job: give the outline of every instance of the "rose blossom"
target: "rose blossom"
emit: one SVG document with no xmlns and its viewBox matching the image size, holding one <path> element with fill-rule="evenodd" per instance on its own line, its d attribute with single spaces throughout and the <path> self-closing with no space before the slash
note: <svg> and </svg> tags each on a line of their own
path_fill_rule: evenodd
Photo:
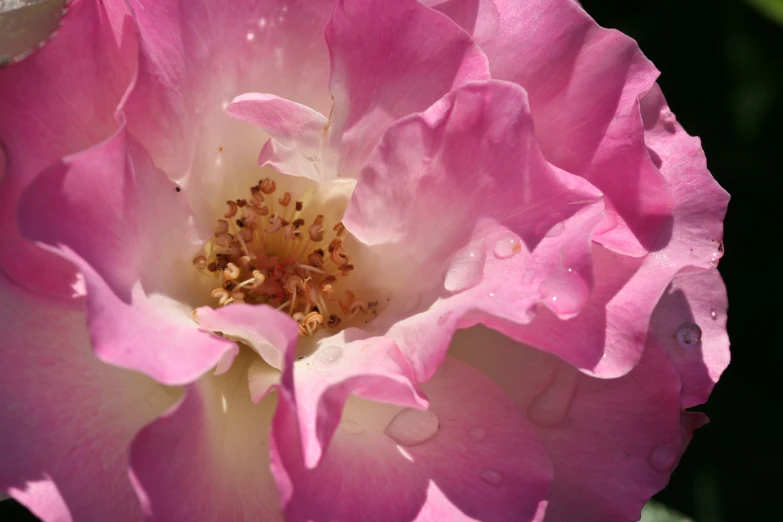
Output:
<svg viewBox="0 0 783 522">
<path fill-rule="evenodd" d="M 42 50 L 0 72 L 0 140 L 5 158 L 0 194 L 3 354 L 9 371 L 2 381 L 0 486 L 44 520 L 487 520 L 608 521 L 638 519 L 642 504 L 664 486 L 703 415 L 685 410 L 704 402 L 728 361 L 725 291 L 717 271 L 727 194 L 711 179 L 699 142 L 680 127 L 655 82 L 658 73 L 630 38 L 597 26 L 572 0 L 457 0 L 219 1 L 137 0 L 74 0 L 56 36 Z"/>
</svg>

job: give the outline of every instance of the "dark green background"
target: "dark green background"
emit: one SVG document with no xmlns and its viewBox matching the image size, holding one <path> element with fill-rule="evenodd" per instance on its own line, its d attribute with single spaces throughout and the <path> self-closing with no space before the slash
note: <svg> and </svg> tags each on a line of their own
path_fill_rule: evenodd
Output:
<svg viewBox="0 0 783 522">
<path fill-rule="evenodd" d="M 689 133 L 701 137 L 711 173 L 732 196 L 725 225 L 725 255 L 719 267 L 728 288 L 729 300 L 728 328 L 732 344 L 732 361 L 704 409 L 712 422 L 698 431 L 669 485 L 657 498 L 700 522 L 731 522 L 783 520 L 780 504 L 783 464 L 778 416 L 783 412 L 780 389 L 783 382 L 783 348 L 772 327 L 781 323 L 781 260 L 777 243 L 782 242 L 781 157 L 783 146 L 783 27 L 742 0 L 583 0 L 584 8 L 603 26 L 614 27 L 634 37 L 662 73 L 659 82 L 676 117 Z"/>
<path fill-rule="evenodd" d="M 730 292 L 729 330 L 732 342 L 732 362 L 704 409 L 712 422 L 697 432 L 694 440 L 659 500 L 700 522 L 751 522 L 781 519 L 780 503 L 783 463 L 777 418 L 783 411 L 780 388 L 783 378 L 783 348 L 772 328 L 781 322 L 781 259 L 776 253 L 783 238 L 781 165 L 783 110 L 783 27 L 742 0 L 582 0 L 585 9 L 603 26 L 617 28 L 636 39 L 645 53 L 662 72 L 660 82 L 671 107 L 688 132 L 701 137 L 712 174 L 732 195 L 725 231 L 726 254 L 719 267 Z M 10 501 L 0 504 L 0 520 L 32 520 L 21 507 Z"/>
</svg>

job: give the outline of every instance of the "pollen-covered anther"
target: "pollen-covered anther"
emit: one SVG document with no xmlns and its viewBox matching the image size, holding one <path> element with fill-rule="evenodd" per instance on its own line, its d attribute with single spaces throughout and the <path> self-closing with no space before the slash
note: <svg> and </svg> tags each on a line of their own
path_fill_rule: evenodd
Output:
<svg viewBox="0 0 783 522">
<path fill-rule="evenodd" d="M 324 215 L 318 215 L 315 219 L 312 225 L 309 227 L 308 232 L 311 241 L 318 242 L 324 239 L 323 228 Z"/>
<path fill-rule="evenodd" d="M 193 259 L 193 266 L 194 266 L 200 271 L 207 269 L 208 263 L 206 257 L 202 255 L 198 256 Z"/>
<path fill-rule="evenodd" d="M 283 221 L 278 215 L 272 214 L 274 215 L 269 216 L 268 221 L 271 226 L 264 230 L 265 233 L 274 233 L 281 229 L 283 225 Z"/>
<path fill-rule="evenodd" d="M 236 202 L 230 200 L 226 202 L 229 207 L 229 209 L 224 216 L 225 218 L 229 218 L 229 219 L 235 216 L 237 212 L 238 206 Z"/>
<path fill-rule="evenodd" d="M 193 257 L 193 266 L 206 277 L 215 278 L 213 294 L 218 306 L 239 303 L 271 306 L 288 314 L 297 322 L 300 336 L 313 336 L 323 328 L 343 328 L 358 313 L 377 313 L 371 302 L 366 302 L 347 289 L 342 278 L 355 269 L 344 249 L 343 240 L 346 230 L 342 223 L 328 223 L 325 214 L 304 212 L 309 200 L 297 200 L 292 193 L 283 191 L 266 206 L 261 205 L 277 189 L 274 180 L 267 177 L 249 189 L 251 198 L 226 201 L 229 210 L 217 222 L 213 237 L 204 245 L 204 255 Z M 327 241 L 329 247 L 311 248 L 311 243 Z"/>
<path fill-rule="evenodd" d="M 238 278 L 240 274 L 239 266 L 238 268 L 236 264 L 232 263 L 234 262 L 229 262 L 223 272 L 224 277 L 229 280 L 234 280 Z"/>
<path fill-rule="evenodd" d="M 229 222 L 224 219 L 219 219 L 216 227 L 214 233 L 217 236 L 221 234 L 227 233 L 229 229 Z"/>
<path fill-rule="evenodd" d="M 275 181 L 270 178 L 265 178 L 259 182 L 259 188 L 263 193 L 268 195 L 274 193 L 276 189 L 276 185 Z"/>
</svg>

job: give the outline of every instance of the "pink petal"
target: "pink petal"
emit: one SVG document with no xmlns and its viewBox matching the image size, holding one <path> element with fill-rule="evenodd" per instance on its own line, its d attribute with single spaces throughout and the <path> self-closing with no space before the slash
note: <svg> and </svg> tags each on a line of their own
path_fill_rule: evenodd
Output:
<svg viewBox="0 0 783 522">
<path fill-rule="evenodd" d="M 321 341 L 316 352 L 305 359 L 299 360 L 293 370 L 284 370 L 284 375 L 293 371 L 293 383 L 283 376 L 283 386 L 295 397 L 305 463 L 309 467 L 315 467 L 336 428 L 343 405 L 350 394 L 367 399 L 391 403 L 421 409 L 427 404 L 415 381 L 409 364 L 393 340 L 386 338 L 374 338 L 357 329 L 348 329 Z"/>
<path fill-rule="evenodd" d="M 307 469 L 297 445 L 291 442 L 298 434 L 291 403 L 281 398 L 273 430 L 273 470 L 284 499 L 287 519 L 292 521 L 319 520 L 435 521 L 450 520 L 520 521 L 533 519 L 546 501 L 552 476 L 549 460 L 531 428 L 502 392 L 489 380 L 462 363 L 448 359 L 433 380 L 423 385 L 430 399 L 430 413 L 437 416 L 437 433 L 418 444 L 402 447 L 388 435 L 390 422 L 400 415 L 400 407 L 350 398 L 342 413 L 342 421 L 320 463 L 315 469 Z"/>
<path fill-rule="evenodd" d="M 20 195 L 38 173 L 64 156 L 89 147 L 111 135 L 117 129 L 113 113 L 130 82 L 133 71 L 132 57 L 136 47 L 134 34 L 125 31 L 120 42 L 115 42 L 115 36 L 100 0 L 82 0 L 71 2 L 55 37 L 36 53 L 19 63 L 0 69 L 0 138 L 7 162 L 5 173 L 0 182 L 0 225 L 3 231 L 0 241 L 0 265 L 18 283 L 37 292 L 68 300 L 72 294 L 71 286 L 76 277 L 73 265 L 60 257 L 36 247 L 32 242 L 20 236 L 17 230 L 16 211 Z"/>
<path fill-rule="evenodd" d="M 4 406 L 0 410 L 0 490 L 10 489 L 10 493 L 46 522 L 79 520 L 138 520 L 140 513 L 138 501 L 127 478 L 127 452 L 131 439 L 140 428 L 167 408 L 174 400 L 170 393 L 146 377 L 104 364 L 93 355 L 83 312 L 75 307 L 35 295 L 17 287 L 3 276 L 0 281 L 0 335 L 3 339 L 2 356 L 7 370 L 0 381 L 0 400 Z"/>
<path fill-rule="evenodd" d="M 643 503 L 667 484 L 670 474 L 688 443 L 692 432 L 702 421 L 680 413 L 680 378 L 667 353 L 650 336 L 641 360 L 629 374 L 617 379 L 599 379 L 585 375 L 554 357 L 484 329 L 472 329 L 456 335 L 453 354 L 482 371 L 501 387 L 534 425 L 554 463 L 554 484 L 545 520 L 599 522 L 638 520 Z"/>
<path fill-rule="evenodd" d="M 128 140 L 122 127 L 113 137 L 94 148 L 66 158 L 43 173 L 28 188 L 20 202 L 20 226 L 24 234 L 58 250 L 79 267 L 86 281 L 88 321 L 95 351 L 106 362 L 145 373 L 165 384 L 179 384 L 192 381 L 217 363 L 225 352 L 238 349 L 234 343 L 199 330 L 187 306 L 177 301 L 194 297 L 187 290 L 196 289 L 190 257 L 200 241 L 190 228 L 187 204 L 164 174 L 155 168 L 146 153 L 136 144 Z"/>
<path fill-rule="evenodd" d="M 142 44 L 139 73 L 135 86 L 124 106 L 129 130 L 150 152 L 156 164 L 185 188 L 198 216 L 212 217 L 213 202 L 236 198 L 236 192 L 258 181 L 257 169 L 258 149 L 269 138 L 261 130 L 255 131 L 225 115 L 224 110 L 235 96 L 249 92 L 263 92 L 285 97 L 327 115 L 331 105 L 328 89 L 328 52 L 323 37 L 323 29 L 334 5 L 332 0 L 276 0 L 260 2 L 239 2 L 222 0 L 207 3 L 182 0 L 131 0 Z M 235 181 L 227 184 L 228 172 Z"/>
<path fill-rule="evenodd" d="M 334 172 L 334 167 L 325 149 L 328 120 L 321 114 L 307 107 L 273 95 L 261 94 L 244 94 L 234 99 L 227 109 L 227 113 L 237 119 L 257 125 L 272 137 L 262 149 L 258 162 L 260 166 L 270 166 L 283 173 L 302 176 L 317 181 L 325 181 L 331 178 Z"/>
<path fill-rule="evenodd" d="M 679 373 L 682 383 L 682 408 L 689 408 L 706 402 L 714 386 L 730 362 L 729 341 L 726 329 L 727 300 L 725 287 L 716 268 L 704 272 L 678 275 L 660 301 L 651 322 L 656 335 L 654 340 L 661 344 L 667 351 Z"/>
<path fill-rule="evenodd" d="M 399 0 L 392 2 L 377 0 L 363 1 L 339 0 L 326 29 L 331 61 L 331 91 L 334 98 L 333 130 L 332 141 L 340 151 L 339 174 L 354 177 L 388 125 L 399 118 L 425 109 L 455 87 L 468 81 L 489 79 L 486 58 L 469 37 L 447 18 L 424 7 L 414 0 Z"/>
<path fill-rule="evenodd" d="M 270 306 L 259 306 L 239 303 L 217 309 L 202 307 L 196 310 L 197 319 L 202 328 L 215 332 L 219 332 L 232 339 L 239 339 L 254 349 L 263 358 L 266 363 L 279 370 L 283 368 L 284 362 L 288 352 L 296 349 L 298 326 L 289 315 L 276 310 Z"/>
<path fill-rule="evenodd" d="M 621 33 L 601 28 L 572 0 L 537 0 L 522 2 L 511 0 L 446 0 L 435 7 L 451 16 L 475 37 L 488 57 L 493 78 L 514 81 L 530 92 L 530 106 L 540 144 L 546 158 L 556 165 L 586 178 L 606 195 L 607 213 L 596 240 L 615 251 L 638 257 L 659 246 L 659 236 L 668 234 L 672 202 L 666 183 L 647 156 L 639 112 L 639 100 L 651 87 L 659 72 L 643 55 L 634 41 Z"/>
<path fill-rule="evenodd" d="M 387 327 L 413 365 L 419 378 L 425 380 L 437 369 L 456 325 L 468 312 L 481 312 L 463 320 L 467 323 L 487 322 L 516 336 L 514 325 L 530 322 L 529 308 L 542 300 L 564 319 L 575 316 L 589 296 L 591 283 L 591 233 L 602 212 L 599 193 L 587 183 L 548 164 L 537 149 L 524 91 L 511 83 L 493 82 L 467 84 L 453 92 L 423 113 L 403 119 L 392 126 L 364 168 L 343 221 L 350 232 L 377 251 L 383 264 L 375 271 L 405 283 L 395 293 L 417 292 L 423 296 L 419 309 L 383 312 L 374 328 Z M 583 356 L 565 345 L 553 348 L 559 355 L 585 361 L 604 348 L 600 343 Z M 500 243 L 510 238 L 517 242 L 508 255 L 494 254 Z M 430 313 L 406 318 L 432 303 Z"/>
<path fill-rule="evenodd" d="M 255 356 L 241 355 L 228 373 L 218 376 L 208 376 L 188 387 L 184 400 L 161 418 L 142 430 L 132 442 L 131 464 L 137 490 L 144 502 L 145 519 L 162 521 L 187 520 L 275 521 L 281 519 L 278 496 L 269 469 L 269 451 L 267 439 L 276 400 L 271 394 L 259 404 L 252 404 L 246 383 L 248 362 Z"/>
</svg>

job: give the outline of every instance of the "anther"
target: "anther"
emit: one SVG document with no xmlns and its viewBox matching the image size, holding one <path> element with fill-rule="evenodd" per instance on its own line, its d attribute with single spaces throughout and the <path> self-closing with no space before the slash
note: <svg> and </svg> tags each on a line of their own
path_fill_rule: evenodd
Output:
<svg viewBox="0 0 783 522">
<path fill-rule="evenodd" d="M 219 305 L 223 305 L 230 297 L 230 295 L 228 291 L 222 288 L 215 288 L 211 293 L 212 297 L 219 299 Z"/>
<path fill-rule="evenodd" d="M 333 230 L 336 233 L 337 237 L 341 237 L 344 235 L 345 229 L 344 224 L 343 226 L 342 222 L 338 222 L 333 228 Z"/>
<path fill-rule="evenodd" d="M 254 201 L 259 204 L 263 202 L 264 198 L 258 186 L 253 186 L 255 187 L 251 187 L 250 192 L 251 190 L 251 195 Z"/>
<path fill-rule="evenodd" d="M 270 194 L 276 191 L 276 184 L 271 178 L 265 178 L 259 182 L 259 189 L 265 194 Z"/>
<path fill-rule="evenodd" d="M 295 228 L 299 228 L 305 224 L 305 220 L 300 218 L 293 221 L 292 224 Z"/>
<path fill-rule="evenodd" d="M 271 226 L 264 231 L 267 233 L 273 233 L 278 231 L 282 226 L 282 220 L 278 215 L 273 215 L 269 217 L 269 222 Z"/>
<path fill-rule="evenodd" d="M 334 314 L 331 314 L 327 322 L 327 327 L 330 328 L 335 328 L 339 326 L 341 322 L 341 321 L 340 317 Z"/>
<path fill-rule="evenodd" d="M 233 263 L 229 262 L 226 267 L 223 271 L 225 277 L 230 280 L 234 280 L 239 277 L 240 271 L 238 267 Z"/>
<path fill-rule="evenodd" d="M 228 232 L 229 227 L 229 223 L 225 220 L 224 219 L 220 219 L 219 218 L 217 227 L 215 229 L 215 235 L 217 236 L 224 233 Z"/>
<path fill-rule="evenodd" d="M 289 192 L 285 192 L 283 197 L 278 199 L 278 201 L 282 206 L 287 207 L 290 203 L 292 198 L 290 193 Z"/>
<path fill-rule="evenodd" d="M 295 203 L 295 207 L 296 211 L 301 211 L 303 208 L 303 203 L 302 201 L 298 201 Z"/>
<path fill-rule="evenodd" d="M 317 242 L 323 240 L 323 225 L 324 215 L 318 215 L 315 220 L 313 224 L 309 227 L 308 232 L 309 236 L 311 240 Z"/>
<path fill-rule="evenodd" d="M 244 207 L 248 204 L 246 200 L 244 199 L 237 199 L 236 202 L 238 206 L 238 207 L 242 208 Z"/>
<path fill-rule="evenodd" d="M 229 208 L 228 212 L 223 216 L 226 218 L 231 218 L 236 215 L 237 211 L 237 203 L 233 201 L 230 200 L 226 202 L 229 207 Z"/>
<path fill-rule="evenodd" d="M 347 276 L 353 269 L 354 271 L 354 266 L 350 264 L 347 264 L 340 266 L 339 269 L 340 270 L 342 275 Z"/>
<path fill-rule="evenodd" d="M 203 270 L 207 268 L 208 264 L 205 256 L 201 255 L 193 259 L 193 266 L 194 266 L 199 270 Z"/>
</svg>

